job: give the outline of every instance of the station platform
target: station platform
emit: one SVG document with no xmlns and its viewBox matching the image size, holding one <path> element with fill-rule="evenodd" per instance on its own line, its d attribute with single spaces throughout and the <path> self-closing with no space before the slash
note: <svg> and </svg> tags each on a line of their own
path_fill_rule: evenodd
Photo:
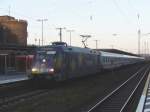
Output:
<svg viewBox="0 0 150 112">
<path fill-rule="evenodd" d="M 136 112 L 150 112 L 150 73 L 149 73 L 145 86 L 141 97 L 137 108 Z"/>
<path fill-rule="evenodd" d="M 13 74 L 0 74 L 0 85 L 3 84 L 14 82 L 26 80 L 28 80 L 27 74 L 23 73 L 15 73 Z"/>
</svg>

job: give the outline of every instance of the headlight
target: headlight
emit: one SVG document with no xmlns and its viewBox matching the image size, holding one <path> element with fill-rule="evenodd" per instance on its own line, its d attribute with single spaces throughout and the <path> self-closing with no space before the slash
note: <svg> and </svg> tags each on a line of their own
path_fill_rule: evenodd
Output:
<svg viewBox="0 0 150 112">
<path fill-rule="evenodd" d="M 37 70 L 37 68 L 32 68 L 32 72 L 36 72 Z"/>
<path fill-rule="evenodd" d="M 47 71 L 52 72 L 54 72 L 54 70 L 55 69 L 51 68 Z"/>
<path fill-rule="evenodd" d="M 46 61 L 46 59 L 43 59 L 42 62 L 45 63 Z"/>
</svg>

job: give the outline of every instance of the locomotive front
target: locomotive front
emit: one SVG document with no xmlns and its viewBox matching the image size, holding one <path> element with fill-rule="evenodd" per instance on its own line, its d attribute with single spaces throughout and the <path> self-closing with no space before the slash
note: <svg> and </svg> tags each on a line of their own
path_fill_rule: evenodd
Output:
<svg viewBox="0 0 150 112">
<path fill-rule="evenodd" d="M 36 78 L 34 77 L 47 78 L 52 78 L 54 74 L 55 70 L 54 67 L 55 57 L 56 51 L 37 51 L 36 55 L 35 55 L 32 68 L 31 73 L 32 79 L 33 77 Z"/>
</svg>

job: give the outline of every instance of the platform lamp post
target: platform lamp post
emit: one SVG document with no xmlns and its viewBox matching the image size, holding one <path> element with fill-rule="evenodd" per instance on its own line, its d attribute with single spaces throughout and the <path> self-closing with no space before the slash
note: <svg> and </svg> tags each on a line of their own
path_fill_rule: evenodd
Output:
<svg viewBox="0 0 150 112">
<path fill-rule="evenodd" d="M 41 28 L 42 32 L 41 35 L 42 33 L 42 40 L 41 38 L 42 43 L 42 47 L 43 45 L 44 40 L 43 37 L 43 23 L 46 21 L 48 21 L 48 19 L 38 19 L 37 21 L 42 23 L 42 30 Z"/>
<path fill-rule="evenodd" d="M 72 34 L 71 36 L 72 32 L 74 32 L 74 30 L 68 30 L 66 31 L 70 33 L 70 47 L 71 45 L 71 38 Z"/>
</svg>

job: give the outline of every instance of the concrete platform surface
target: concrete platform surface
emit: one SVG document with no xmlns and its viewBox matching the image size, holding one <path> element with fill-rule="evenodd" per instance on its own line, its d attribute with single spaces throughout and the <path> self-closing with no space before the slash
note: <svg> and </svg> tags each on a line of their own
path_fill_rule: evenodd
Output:
<svg viewBox="0 0 150 112">
<path fill-rule="evenodd" d="M 28 80 L 27 74 L 23 73 L 16 73 L 14 74 L 0 74 L 0 84 L 4 84 L 18 81 L 27 80 Z"/>
<path fill-rule="evenodd" d="M 150 112 L 150 73 L 149 73 L 145 86 L 143 92 L 141 96 L 140 102 L 139 102 L 136 112 Z"/>
</svg>

